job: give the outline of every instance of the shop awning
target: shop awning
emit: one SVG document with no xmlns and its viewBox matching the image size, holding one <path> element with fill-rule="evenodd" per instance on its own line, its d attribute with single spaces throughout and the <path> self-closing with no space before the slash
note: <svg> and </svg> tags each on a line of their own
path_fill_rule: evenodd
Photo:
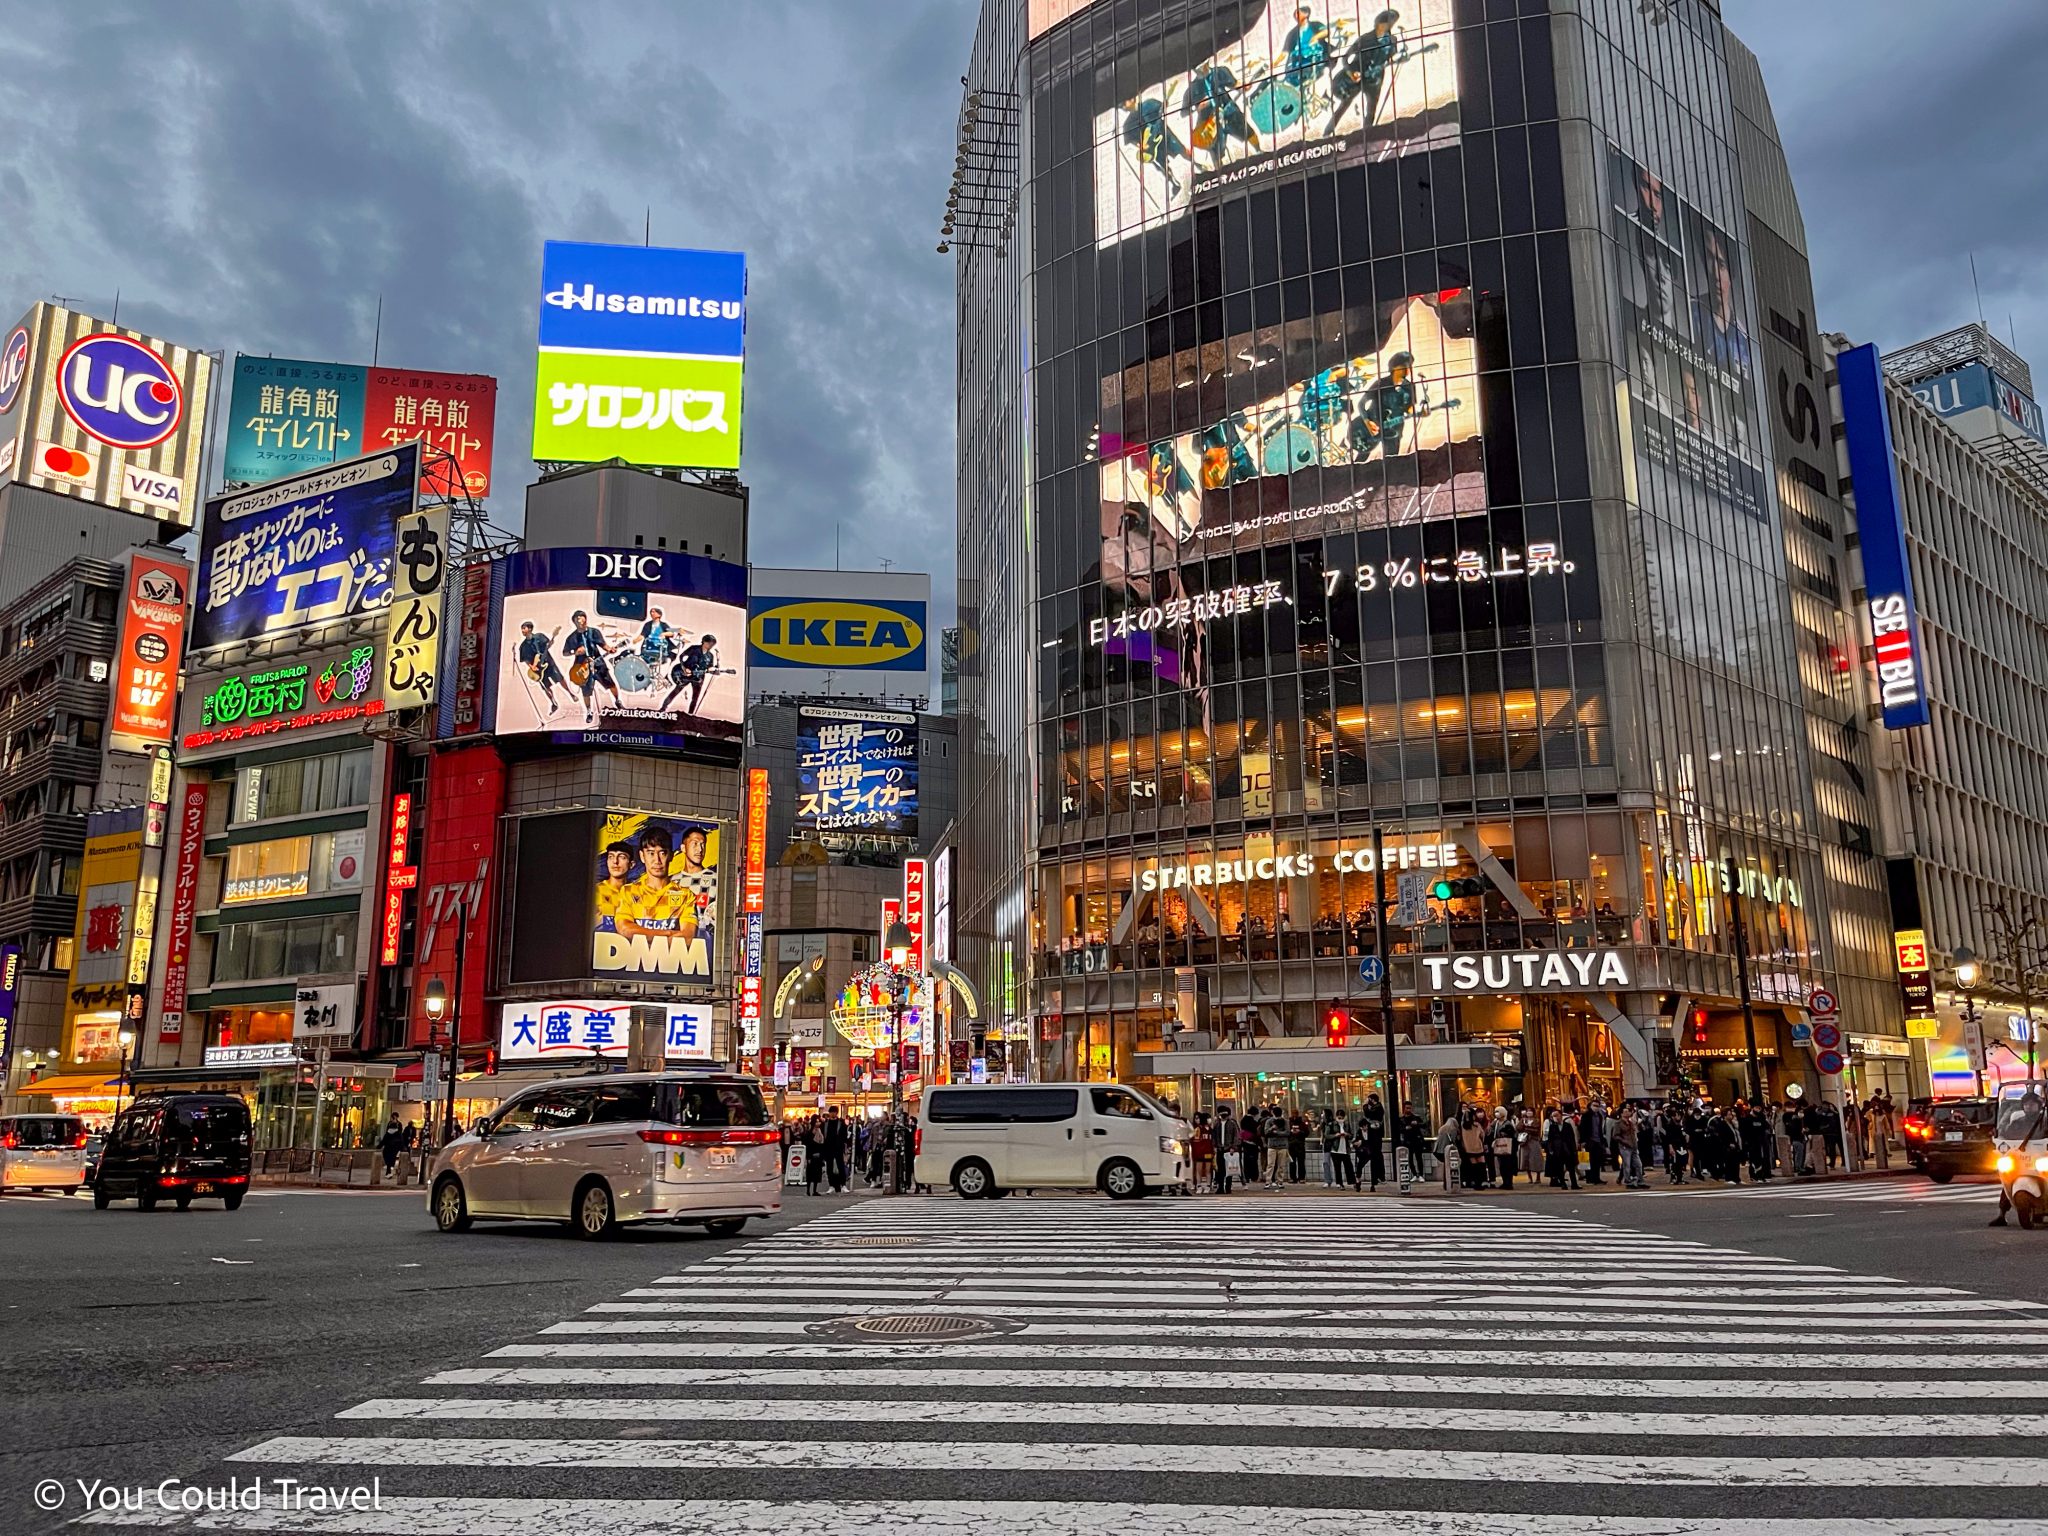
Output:
<svg viewBox="0 0 2048 1536">
<path fill-rule="evenodd" d="M 62 1075 L 42 1078 L 37 1081 L 20 1085 L 16 1091 L 21 1095 L 93 1096 L 122 1089 L 122 1081 L 118 1075 L 111 1077 L 96 1073 Z"/>
</svg>

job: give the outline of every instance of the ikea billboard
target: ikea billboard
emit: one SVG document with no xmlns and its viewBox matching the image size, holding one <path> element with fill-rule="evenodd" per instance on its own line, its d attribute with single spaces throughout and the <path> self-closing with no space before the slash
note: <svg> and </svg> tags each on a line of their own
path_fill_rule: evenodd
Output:
<svg viewBox="0 0 2048 1536">
<path fill-rule="evenodd" d="M 928 696 L 930 577 L 920 573 L 780 570 L 756 567 L 752 572 L 747 629 L 749 691 L 752 696 L 903 698 Z"/>
</svg>

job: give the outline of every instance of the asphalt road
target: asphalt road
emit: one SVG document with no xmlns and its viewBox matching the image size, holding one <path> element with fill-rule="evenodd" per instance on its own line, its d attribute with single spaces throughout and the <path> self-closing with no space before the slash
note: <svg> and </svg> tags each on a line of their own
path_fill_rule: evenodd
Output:
<svg viewBox="0 0 2048 1536">
<path fill-rule="evenodd" d="M 1986 1230 L 1986 1191 L 1928 1198 L 1905 1181 L 1756 1194 L 1587 1192 L 1364 1199 L 1305 1194 L 1115 1203 L 1092 1197 L 818 1201 L 735 1241 L 661 1229 L 597 1246 L 539 1227 L 436 1235 L 413 1197 L 334 1194 L 254 1196 L 240 1212 L 92 1212 L 87 1201 L 0 1201 L 6 1368 L 0 1391 L 0 1534 L 57 1529 L 28 1499 L 38 1479 L 96 1477 L 120 1486 L 270 1480 L 273 1505 L 177 1528 L 356 1536 L 694 1536 L 887 1528 L 904 1536 L 1183 1536 L 1190 1530 L 1284 1529 L 1292 1536 L 1420 1531 L 1448 1536 L 2028 1536 L 2048 1486 L 2048 1312 L 2034 1283 L 2048 1236 Z M 378 1510 L 330 1519 L 276 1511 L 277 1477 L 381 1490 Z M 171 1521 L 111 1516 L 86 1531 L 163 1529 Z"/>
<path fill-rule="evenodd" d="M 56 1529 L 30 1506 L 30 1489 L 42 1478 L 100 1477 L 119 1485 L 212 1474 L 225 1454 L 286 1424 L 319 1425 L 351 1397 L 403 1390 L 435 1364 L 467 1359 L 650 1278 L 816 1214 L 807 1196 L 795 1195 L 789 1212 L 736 1238 L 714 1239 L 693 1228 L 631 1228 L 609 1243 L 587 1243 L 550 1224 L 480 1224 L 464 1235 L 438 1234 L 419 1193 L 256 1191 L 232 1214 L 211 1200 L 142 1214 L 128 1201 L 96 1213 L 88 1196 L 0 1196 L 0 1533 Z"/>
</svg>

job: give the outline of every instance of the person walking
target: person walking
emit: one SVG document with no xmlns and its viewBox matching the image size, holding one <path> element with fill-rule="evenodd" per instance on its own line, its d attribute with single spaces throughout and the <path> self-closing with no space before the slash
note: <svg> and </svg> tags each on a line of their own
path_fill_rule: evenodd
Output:
<svg viewBox="0 0 2048 1536">
<path fill-rule="evenodd" d="M 1638 1189 L 1646 1188 L 1641 1155 L 1642 1128 L 1636 1106 L 1625 1105 L 1615 1124 L 1614 1136 L 1619 1165 L 1619 1181 L 1623 1188 Z"/>
<path fill-rule="evenodd" d="M 814 1115 L 805 1121 L 799 1137 L 805 1156 L 804 1176 L 808 1195 L 816 1198 L 826 1175 L 826 1161 L 824 1127 Z"/>
<path fill-rule="evenodd" d="M 1285 1130 L 1288 1159 L 1288 1170 L 1289 1182 L 1297 1185 L 1305 1181 L 1307 1168 L 1308 1121 L 1297 1109 L 1286 1121 Z"/>
<path fill-rule="evenodd" d="M 1683 1111 L 1675 1099 L 1666 1105 L 1659 1118 L 1659 1136 L 1665 1149 L 1665 1163 L 1668 1182 L 1674 1185 L 1684 1185 L 1689 1149 L 1689 1138 Z"/>
<path fill-rule="evenodd" d="M 398 1157 L 405 1145 L 405 1131 L 398 1115 L 393 1113 L 383 1131 L 380 1142 L 384 1174 L 388 1178 L 393 1174 Z"/>
<path fill-rule="evenodd" d="M 1355 1190 L 1357 1186 L 1356 1176 L 1352 1166 L 1352 1147 L 1350 1133 L 1342 1116 L 1335 1116 L 1332 1120 L 1326 1143 L 1326 1156 L 1330 1162 L 1335 1186 L 1341 1188 L 1348 1186 Z"/>
<path fill-rule="evenodd" d="M 1467 1189 L 1478 1190 L 1486 1187 L 1488 1180 L 1488 1141 L 1486 1129 L 1476 1108 L 1468 1106 L 1461 1112 L 1458 1135 L 1458 1142 L 1461 1158 L 1461 1185 Z"/>
<path fill-rule="evenodd" d="M 825 1176 L 834 1194 L 843 1193 L 848 1177 L 849 1128 L 836 1106 L 828 1111 L 821 1133 L 821 1146 Z"/>
<path fill-rule="evenodd" d="M 1868 1141 L 1877 1168 L 1881 1171 L 1888 1171 L 1891 1160 L 1890 1140 L 1895 1129 L 1891 1117 L 1889 1101 L 1881 1096 L 1873 1096 L 1867 1109 Z"/>
<path fill-rule="evenodd" d="M 1542 1141 L 1542 1122 L 1534 1108 L 1524 1104 L 1515 1117 L 1516 1156 L 1518 1169 L 1528 1183 L 1535 1186 L 1543 1176 L 1544 1152 Z"/>
<path fill-rule="evenodd" d="M 1388 1127 L 1386 1108 L 1377 1094 L 1369 1092 L 1359 1117 L 1358 1143 L 1354 1150 L 1353 1187 L 1358 1187 L 1361 1175 L 1369 1175 L 1371 1191 L 1387 1178 L 1384 1145 Z"/>
<path fill-rule="evenodd" d="M 1516 1167 L 1515 1125 L 1505 1106 L 1496 1106 L 1492 1123 L 1488 1132 L 1493 1165 L 1501 1188 L 1505 1190 L 1513 1190 Z"/>
<path fill-rule="evenodd" d="M 1606 1154 L 1607 1132 L 1607 1119 L 1604 1108 L 1599 1100 L 1595 1099 L 1588 1102 L 1580 1117 L 1577 1130 L 1580 1142 L 1588 1157 L 1586 1183 L 1590 1186 L 1600 1186 L 1603 1182 L 1601 1175 Z"/>
<path fill-rule="evenodd" d="M 1192 1185 L 1195 1194 L 1212 1192 L 1215 1182 L 1216 1144 L 1214 1127 L 1209 1115 L 1204 1111 L 1195 1116 L 1191 1148 L 1192 1160 Z"/>
<path fill-rule="evenodd" d="M 1265 1176 L 1265 1188 L 1270 1192 L 1277 1192 L 1282 1188 L 1286 1170 L 1283 1158 L 1287 1148 L 1287 1123 L 1278 1105 L 1268 1107 L 1262 1131 L 1262 1165 Z"/>
<path fill-rule="evenodd" d="M 1396 1131 L 1401 1147 L 1408 1152 L 1411 1180 L 1422 1178 L 1427 1130 L 1425 1122 L 1417 1112 L 1412 1101 L 1404 1103 L 1402 1114 L 1396 1124 Z"/>
</svg>

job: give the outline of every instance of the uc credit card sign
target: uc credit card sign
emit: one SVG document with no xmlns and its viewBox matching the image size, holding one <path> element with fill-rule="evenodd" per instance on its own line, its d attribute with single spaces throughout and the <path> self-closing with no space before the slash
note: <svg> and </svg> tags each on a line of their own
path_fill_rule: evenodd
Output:
<svg viewBox="0 0 2048 1536">
<path fill-rule="evenodd" d="M 533 452 L 537 460 L 592 462 L 615 457 L 654 467 L 736 468 L 739 464 L 746 300 L 745 255 L 737 253 L 549 241 L 544 248 L 538 334 Z"/>
</svg>

